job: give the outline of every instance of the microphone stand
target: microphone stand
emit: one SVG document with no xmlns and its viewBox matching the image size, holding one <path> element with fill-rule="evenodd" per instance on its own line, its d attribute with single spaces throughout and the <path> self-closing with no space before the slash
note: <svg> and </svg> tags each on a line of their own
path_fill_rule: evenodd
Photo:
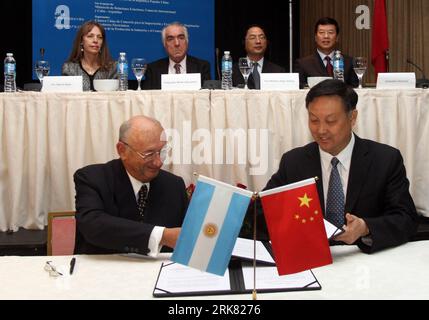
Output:
<svg viewBox="0 0 429 320">
<path fill-rule="evenodd" d="M 253 196 L 254 204 L 253 202 L 254 210 L 253 232 L 254 248 L 253 268 L 254 276 L 253 274 L 254 278 L 253 280 L 254 286 L 252 294 L 252 298 L 253 300 L 257 300 L 256 280 L 256 225 L 257 219 L 256 212 L 257 214 L 257 209 L 256 204 L 257 206 L 258 193 L 255 192 Z"/>
<path fill-rule="evenodd" d="M 386 64 L 386 70 L 387 68 L 386 72 L 390 72 L 390 53 L 388 48 L 385 52 Z"/>
<path fill-rule="evenodd" d="M 220 70 L 219 63 L 219 48 L 216 48 L 215 52 L 216 56 L 216 69 L 218 77 L 218 80 L 221 80 Z"/>
<path fill-rule="evenodd" d="M 429 87 L 429 81 L 426 77 L 424 72 L 423 69 L 413 62 L 411 60 L 407 59 L 406 61 L 407 63 L 412 65 L 413 66 L 422 73 L 423 78 L 416 81 L 416 87 L 419 88 L 428 89 Z"/>
<path fill-rule="evenodd" d="M 289 23 L 290 21 L 289 30 L 289 35 L 290 39 L 289 48 L 290 52 L 289 53 L 289 72 L 292 73 L 293 71 L 293 27 L 293 0 L 289 0 Z"/>
</svg>

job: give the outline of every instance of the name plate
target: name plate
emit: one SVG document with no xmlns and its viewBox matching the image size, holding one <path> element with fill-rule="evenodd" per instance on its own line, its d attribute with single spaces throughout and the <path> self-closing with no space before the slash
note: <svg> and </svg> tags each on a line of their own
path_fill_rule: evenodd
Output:
<svg viewBox="0 0 429 320">
<path fill-rule="evenodd" d="M 42 92 L 83 92 L 83 83 L 82 76 L 47 76 L 43 78 L 43 83 Z"/>
<path fill-rule="evenodd" d="M 416 78 L 415 73 L 379 73 L 377 81 L 377 89 L 412 89 L 416 88 Z"/>
<path fill-rule="evenodd" d="M 274 91 L 283 90 L 299 90 L 299 73 L 260 73 L 261 85 L 261 90 L 270 90 Z"/>
<path fill-rule="evenodd" d="M 189 74 L 161 74 L 161 89 L 166 91 L 179 90 L 201 90 L 201 77 L 200 73 L 193 73 Z"/>
</svg>

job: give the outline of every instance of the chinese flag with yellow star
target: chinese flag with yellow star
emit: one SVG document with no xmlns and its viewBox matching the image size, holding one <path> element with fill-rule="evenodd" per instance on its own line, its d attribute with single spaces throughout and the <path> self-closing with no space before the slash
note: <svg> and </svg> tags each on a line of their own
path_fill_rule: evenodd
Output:
<svg viewBox="0 0 429 320">
<path fill-rule="evenodd" d="M 327 265 L 332 263 L 332 259 L 323 220 L 323 216 L 315 180 L 314 178 L 262 192 L 260 194 L 262 204 L 274 255 L 279 275 L 283 275 L 296 273 L 310 269 Z"/>
</svg>

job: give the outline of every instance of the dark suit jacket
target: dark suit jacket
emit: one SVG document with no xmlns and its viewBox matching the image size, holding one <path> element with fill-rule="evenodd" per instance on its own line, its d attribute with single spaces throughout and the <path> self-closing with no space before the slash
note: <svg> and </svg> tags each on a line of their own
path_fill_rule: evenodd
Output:
<svg viewBox="0 0 429 320">
<path fill-rule="evenodd" d="M 302 58 L 296 60 L 294 67 L 294 72 L 299 73 L 300 79 L 300 85 L 303 89 L 307 83 L 307 78 L 310 77 L 324 76 L 328 76 L 328 74 L 325 66 L 317 51 L 315 53 L 306 57 Z M 346 83 L 354 87 L 358 87 L 359 83 L 358 78 L 353 69 L 353 58 L 344 54 L 344 78 Z"/>
<path fill-rule="evenodd" d="M 370 248 L 358 240 L 356 244 L 365 252 L 369 253 L 407 242 L 416 231 L 418 218 L 415 206 L 409 192 L 409 184 L 400 151 L 389 146 L 368 140 L 361 139 L 355 135 L 356 139 L 352 157 L 346 198 L 345 213 L 353 214 L 364 219 L 368 226 L 374 244 Z M 281 160 L 278 171 L 271 178 L 265 188 L 266 190 L 318 176 L 317 186 L 323 213 L 325 209 L 320 155 L 318 144 L 314 142 L 302 147 L 294 149 L 284 154 Z M 261 226 L 259 230 L 263 239 L 266 232 L 265 220 L 260 217 L 257 222 Z"/>
<path fill-rule="evenodd" d="M 81 254 L 134 253 L 147 254 L 149 238 L 154 226 L 181 227 L 186 211 L 188 202 L 184 183 L 181 178 L 162 170 L 156 178 L 151 181 L 143 222 L 141 222 L 137 207 L 137 203 L 131 183 L 121 160 L 114 160 L 104 164 L 91 165 L 78 170 L 74 175 L 76 194 L 76 213 L 77 227 L 75 252 Z"/>
<path fill-rule="evenodd" d="M 266 59 L 264 59 L 263 67 L 262 69 L 262 73 L 284 73 L 286 72 L 284 68 L 280 66 L 273 63 Z M 233 82 L 233 87 L 242 86 L 244 87 L 244 78 L 241 73 L 240 71 L 237 63 L 236 62 L 233 66 L 233 76 L 232 74 Z M 251 73 L 248 79 L 248 87 L 249 89 L 253 89 L 255 88 L 254 81 L 252 73 Z"/>
<path fill-rule="evenodd" d="M 161 74 L 168 74 L 169 60 L 168 57 L 156 61 L 149 64 L 148 65 L 145 75 L 145 79 L 143 83 L 143 89 L 150 90 L 161 90 Z M 208 61 L 202 60 L 188 55 L 186 61 L 186 65 L 187 73 L 201 73 L 201 85 L 203 85 L 205 80 L 211 80 L 210 71 L 210 65 Z"/>
</svg>

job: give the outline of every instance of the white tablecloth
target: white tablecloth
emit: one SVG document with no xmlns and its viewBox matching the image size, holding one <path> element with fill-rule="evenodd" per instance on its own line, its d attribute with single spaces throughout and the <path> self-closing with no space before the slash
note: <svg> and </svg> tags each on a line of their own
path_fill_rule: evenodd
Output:
<svg viewBox="0 0 429 320">
<path fill-rule="evenodd" d="M 153 299 L 152 294 L 163 258 L 153 260 L 113 255 L 78 255 L 73 275 L 68 275 L 70 256 L 40 257 L 0 257 L 0 300 L 13 299 Z M 427 271 L 429 264 L 429 240 L 407 244 L 371 255 L 363 254 L 356 246 L 331 247 L 334 264 L 312 270 L 322 286 L 322 290 L 316 291 L 290 292 L 258 294 L 258 300 L 271 299 L 424 299 L 429 299 L 429 275 Z M 251 294 L 245 295 L 229 295 L 198 297 L 198 299 L 216 299 L 225 300 L 230 299 L 251 300 Z M 56 278 L 51 277 L 44 269 L 45 261 L 51 261 L 64 276 Z M 180 299 L 196 299 L 194 296 Z M 168 254 L 162 254 L 165 260 Z"/>
<path fill-rule="evenodd" d="M 307 91 L 277 92 L 247 91 L 242 90 L 224 91 L 202 91 L 194 92 L 129 91 L 125 92 L 68 94 L 32 93 L 0 94 L 0 231 L 21 227 L 39 229 L 47 224 L 47 211 L 74 210 L 74 191 L 73 174 L 76 169 L 89 164 L 106 162 L 117 157 L 115 146 L 120 124 L 133 115 L 143 114 L 157 118 L 174 138 L 175 163 L 166 165 L 165 169 L 182 176 L 187 184 L 192 182 L 194 171 L 232 184 L 243 183 L 253 190 L 260 190 L 277 168 L 281 155 L 286 151 L 312 141 L 308 128 L 305 101 Z M 361 137 L 389 144 L 400 149 L 404 157 L 413 197 L 419 213 L 429 216 L 429 192 L 426 184 L 429 180 L 429 91 L 420 90 L 383 91 L 359 89 L 358 120 L 355 132 Z"/>
</svg>

